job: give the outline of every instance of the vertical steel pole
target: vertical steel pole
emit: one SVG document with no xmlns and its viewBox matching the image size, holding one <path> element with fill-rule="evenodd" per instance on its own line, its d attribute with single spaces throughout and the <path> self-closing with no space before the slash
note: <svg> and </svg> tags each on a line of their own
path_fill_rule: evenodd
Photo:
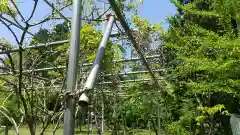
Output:
<svg viewBox="0 0 240 135">
<path fill-rule="evenodd" d="M 81 20 L 81 16 L 82 0 L 73 0 L 73 9 L 71 27 L 71 37 L 70 41 L 69 58 L 68 66 L 67 81 L 67 90 L 71 92 L 73 92 L 75 91 L 77 75 L 78 64 L 80 44 L 80 34 Z M 74 135 L 75 122 L 74 118 L 75 108 L 75 101 L 74 97 L 70 96 L 68 96 L 66 100 L 66 106 L 64 114 L 64 130 L 63 134 L 66 135 Z"/>
</svg>

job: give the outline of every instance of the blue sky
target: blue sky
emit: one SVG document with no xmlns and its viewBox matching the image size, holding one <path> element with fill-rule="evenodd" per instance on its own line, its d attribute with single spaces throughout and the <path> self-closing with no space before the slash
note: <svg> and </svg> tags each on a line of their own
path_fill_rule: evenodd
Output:
<svg viewBox="0 0 240 135">
<path fill-rule="evenodd" d="M 152 23 L 158 23 L 163 21 L 164 27 L 165 28 L 167 28 L 167 24 L 164 20 L 169 16 L 174 15 L 176 12 L 174 5 L 173 5 L 168 1 L 170 0 L 143 0 L 145 1 L 144 4 L 139 7 L 140 13 L 140 17 L 142 17 L 148 20 Z M 43 1 L 44 0 L 39 0 L 39 4 L 37 9 L 35 15 L 32 20 L 38 21 L 45 17 L 45 16 L 51 12 L 51 8 L 46 5 Z M 19 10 L 23 12 L 23 14 L 27 15 L 31 12 L 33 4 L 32 0 L 16 0 L 16 3 L 17 1 L 20 8 L 21 9 Z M 3 24 L 0 24 L 0 37 L 3 37 L 10 41 L 11 43 L 16 44 L 16 43 L 12 35 L 8 30 Z M 31 30 L 32 33 L 34 33 L 38 31 L 40 27 L 46 28 L 50 28 L 57 23 L 50 22 L 49 23 L 45 23 L 43 26 L 39 26 L 32 29 Z M 14 28 L 14 33 L 15 31 L 16 35 L 21 35 L 21 31 L 16 28 Z M 72 12 L 66 11 L 63 13 L 68 16 L 70 16 Z M 32 36 L 28 35 L 27 38 L 29 38 Z M 28 17 L 26 16 L 25 16 L 26 18 Z"/>
<path fill-rule="evenodd" d="M 175 14 L 176 13 L 176 9 L 172 3 L 171 4 L 169 0 L 145 0 L 144 4 L 142 5 L 140 5 L 140 16 L 146 19 L 152 23 L 160 23 L 158 22 L 163 21 L 169 16 L 171 16 Z M 165 29 L 167 27 L 167 23 L 165 21 L 164 25 Z"/>
</svg>

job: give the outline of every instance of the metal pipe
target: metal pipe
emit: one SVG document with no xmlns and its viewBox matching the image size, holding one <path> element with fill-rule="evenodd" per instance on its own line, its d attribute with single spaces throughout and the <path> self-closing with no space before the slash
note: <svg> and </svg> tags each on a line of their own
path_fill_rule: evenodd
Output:
<svg viewBox="0 0 240 135">
<path fill-rule="evenodd" d="M 138 57 L 134 58 L 127 59 L 117 60 L 112 61 L 115 63 L 126 62 L 137 61 L 142 60 L 141 57 Z M 148 59 L 159 58 L 162 56 L 158 55 L 154 55 L 152 56 L 147 56 L 144 58 Z"/>
<path fill-rule="evenodd" d="M 104 33 L 103 38 L 100 44 L 97 55 L 96 56 L 95 61 L 94 61 L 92 69 L 87 79 L 84 89 L 86 90 L 93 89 L 94 87 L 95 82 L 97 77 L 98 71 L 99 73 L 100 63 L 104 54 L 105 50 L 109 37 L 110 34 L 113 26 L 114 20 L 115 20 L 113 16 L 110 17 L 110 18 L 107 26 Z"/>
<path fill-rule="evenodd" d="M 56 67 L 42 68 L 40 69 L 26 70 L 22 72 L 31 72 L 35 71 L 33 72 L 44 71 L 51 70 L 60 69 L 64 69 L 67 67 L 65 66 L 58 66 L 60 67 Z M 136 57 L 136 58 L 123 59 L 119 60 L 114 60 L 111 62 L 116 63 L 125 62 L 138 61 L 142 59 L 140 57 Z M 149 59 L 160 58 L 160 55 L 155 55 L 151 56 L 146 56 L 146 59 Z M 83 66 L 90 66 L 94 64 L 95 63 L 84 63 Z"/>
<path fill-rule="evenodd" d="M 135 71 L 131 72 L 123 72 L 116 74 L 119 75 L 126 75 L 139 74 L 149 73 L 149 71 Z M 163 72 L 166 70 L 162 69 L 156 69 L 158 70 L 153 70 L 153 72 Z M 113 74 L 106 74 L 104 75 L 102 76 L 104 77 L 113 76 Z"/>
<path fill-rule="evenodd" d="M 136 82 L 148 82 L 152 80 L 153 79 L 148 78 L 146 79 L 134 79 L 136 80 L 133 79 L 129 80 L 119 81 L 119 83 L 123 83 Z M 36 89 L 53 88 L 52 89 L 54 88 L 59 89 L 57 88 L 61 88 L 61 86 L 51 86 L 53 87 L 49 86 L 51 87 L 45 87 L 31 88 L 26 88 L 27 90 Z M 96 85 L 113 84 L 111 83 L 113 82 L 104 82 L 100 83 L 96 83 Z M 130 88 L 132 87 L 126 86 L 117 86 L 117 88 Z M 163 80 L 163 78 L 158 78 L 155 80 Z M 55 90 L 53 91 L 57 91 L 59 90 Z M 93 88 L 96 89 L 98 88 Z M 11 92 L 13 91 L 8 91 Z"/>
<path fill-rule="evenodd" d="M 23 73 L 36 72 L 45 71 L 59 69 L 64 69 L 67 67 L 65 66 L 60 66 L 58 67 L 52 67 L 46 68 L 36 69 L 28 70 L 24 70 Z M 134 61 L 138 61 L 142 59 L 138 57 L 134 58 L 127 59 L 115 60 L 111 61 L 114 63 L 129 62 Z M 160 58 L 160 55 L 155 55 L 151 56 L 146 56 L 146 59 L 149 59 Z M 0 75 L 8 75 L 13 73 L 11 72 L 5 72 L 0 73 Z M 93 65 L 93 63 L 84 63 L 83 66 L 89 66 Z M 17 70 L 16 72 L 18 72 Z"/>
<path fill-rule="evenodd" d="M 138 74 L 142 74 L 149 73 L 149 71 L 135 71 L 131 72 L 122 72 L 117 75 L 129 75 Z M 35 78 L 46 81 L 51 81 L 49 79 L 41 77 L 33 76 Z M 156 69 L 158 70 L 153 70 L 153 72 L 163 72 L 166 70 L 162 69 Z M 104 74 L 106 75 L 102 75 L 102 77 L 114 76 L 112 75 L 114 74 Z M 80 79 L 86 79 L 84 77 L 80 77 Z M 0 74 L 1 75 L 10 75 L 8 74 Z M 61 84 L 61 82 L 58 82 L 58 84 Z"/>
<path fill-rule="evenodd" d="M 151 79 L 135 79 L 137 80 L 132 79 L 134 80 L 129 80 L 119 81 L 119 83 L 123 83 L 136 82 L 147 82 L 153 80 Z M 104 82 L 100 83 L 96 83 L 99 85 L 106 84 L 113 84 L 113 82 Z M 163 80 L 163 78 L 156 78 L 156 80 Z"/>
<path fill-rule="evenodd" d="M 49 42 L 51 43 L 40 44 L 36 45 L 28 46 L 24 48 L 23 47 L 23 51 L 31 49 L 37 49 L 45 47 L 49 47 L 52 46 L 50 47 L 62 45 L 69 42 L 69 40 L 63 40 L 64 41 Z M 18 52 L 19 49 L 17 48 L 9 50 L 2 50 L 0 53 L 0 54 L 4 54 Z"/>
<path fill-rule="evenodd" d="M 121 81 L 119 81 L 119 83 L 123 83 L 136 82 L 147 82 L 152 80 L 148 78 L 146 79 L 133 79 Z M 114 83 L 112 82 L 104 82 L 100 83 L 96 83 L 97 85 L 112 84 Z M 48 87 L 42 87 L 38 88 L 38 89 L 42 88 L 40 89 L 47 88 L 61 88 L 61 86 L 56 86 L 50 87 L 52 86 Z M 130 88 L 127 86 L 116 86 L 119 88 Z M 163 80 L 163 78 L 158 78 L 155 80 Z M 28 89 L 37 89 L 35 88 L 25 88 Z"/>
<path fill-rule="evenodd" d="M 48 43 L 43 43 L 35 45 L 27 46 L 24 48 L 23 47 L 23 51 L 25 51 L 31 49 L 37 49 L 47 47 L 51 47 L 63 45 L 66 43 L 69 43 L 69 40 L 65 40 L 61 41 L 57 41 Z M 15 49 L 8 50 L 4 50 L 0 51 L 0 54 L 5 54 L 18 52 L 18 48 L 13 48 Z M 120 35 L 119 33 L 114 33 L 109 36 L 111 37 L 116 37 Z"/>
<path fill-rule="evenodd" d="M 80 36 L 81 20 L 81 16 L 82 0 L 73 0 L 73 8 L 71 28 L 70 48 L 69 51 L 69 59 L 67 77 L 67 90 L 71 92 L 72 94 L 75 90 L 77 77 L 78 66 L 80 47 Z M 72 96 L 67 96 L 66 99 L 66 105 L 64 115 L 64 130 L 63 135 L 74 135 L 75 123 L 75 98 Z"/>
<path fill-rule="evenodd" d="M 126 75 L 139 74 L 150 73 L 147 71 L 136 71 L 132 72 L 124 72 L 118 74 L 120 75 Z M 157 70 L 153 70 L 153 72 L 164 72 L 164 69 L 159 69 Z M 105 77 L 113 75 L 111 74 L 105 74 L 107 75 L 102 75 L 102 77 Z M 129 82 L 129 81 L 132 82 L 132 80 L 124 80 L 126 81 L 122 81 L 122 83 Z M 125 86 L 120 87 L 122 86 L 120 86 L 119 88 L 128 88 Z M 58 86 L 55 88 L 61 88 L 61 86 Z M 82 79 L 86 79 L 84 77 L 80 77 Z M 48 87 L 50 88 L 54 88 L 56 87 Z M 140 80 L 134 80 L 137 81 L 142 81 Z M 110 84 L 108 82 L 105 84 Z M 149 80 L 150 79 L 147 80 L 148 82 Z M 145 81 L 146 81 L 146 80 L 142 80 Z M 43 88 L 45 87 L 40 87 Z M 31 89 L 33 88 L 28 88 Z M 48 79 L 47 81 L 49 81 Z M 60 82 L 59 84 L 61 84 Z M 97 84 L 99 84 L 98 82 Z M 46 88 L 48 88 L 47 86 Z"/>
<path fill-rule="evenodd" d="M 149 73 L 149 71 L 145 70 L 143 71 L 139 71 L 127 72 L 123 72 L 116 74 L 119 75 L 125 75 L 140 74 Z M 153 72 L 163 72 L 166 70 L 162 69 L 155 69 L 157 70 L 153 70 Z M 12 73 L 10 72 L 6 72 L 8 73 L 0 73 L 0 75 L 12 75 Z M 103 74 L 102 77 L 105 77 L 112 76 L 115 74 Z M 39 79 L 47 79 L 45 78 L 40 77 L 42 78 L 40 78 L 39 76 Z M 51 81 L 49 79 L 46 81 Z M 38 78 L 36 76 L 33 77 Z M 81 77 L 81 79 L 85 79 L 83 78 Z"/>
</svg>

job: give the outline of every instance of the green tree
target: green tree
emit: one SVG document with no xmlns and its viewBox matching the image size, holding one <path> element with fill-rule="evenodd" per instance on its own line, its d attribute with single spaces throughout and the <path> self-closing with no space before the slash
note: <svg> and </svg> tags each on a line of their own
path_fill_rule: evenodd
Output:
<svg viewBox="0 0 240 135">
<path fill-rule="evenodd" d="M 167 81 L 171 83 L 173 91 L 174 101 L 169 105 L 174 107 L 174 109 L 169 109 L 175 118 L 171 121 L 173 121 L 169 128 L 171 134 L 173 130 L 180 131 L 181 128 L 185 129 L 181 134 L 189 134 L 189 131 L 194 134 L 230 134 L 231 132 L 228 113 L 238 113 L 239 99 L 239 65 L 239 47 L 240 43 L 235 32 L 237 28 L 232 25 L 232 18 L 236 19 L 235 17 L 238 10 L 239 2 L 234 0 L 224 1 L 213 0 L 211 1 L 196 1 L 185 6 L 182 6 L 175 1 L 175 5 L 183 9 L 185 13 L 181 16 L 177 15 L 169 19 L 171 25 L 169 31 L 165 34 L 163 34 L 162 39 L 164 42 L 163 48 L 171 53 L 166 55 L 171 58 L 168 62 L 171 66 L 166 74 Z M 173 125 L 179 124 L 180 127 Z"/>
</svg>

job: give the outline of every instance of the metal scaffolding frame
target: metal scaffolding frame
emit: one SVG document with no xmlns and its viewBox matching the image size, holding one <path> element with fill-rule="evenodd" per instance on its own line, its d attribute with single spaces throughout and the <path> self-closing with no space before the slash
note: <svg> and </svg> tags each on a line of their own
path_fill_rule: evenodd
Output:
<svg viewBox="0 0 240 135">
<path fill-rule="evenodd" d="M 70 42 L 68 70 L 67 75 L 67 88 L 65 89 L 65 93 L 71 94 L 66 96 L 66 108 L 64 114 L 64 130 L 63 135 L 74 135 L 74 129 L 75 125 L 74 125 L 75 99 L 74 94 L 76 94 L 76 88 L 78 67 L 79 63 L 78 62 L 80 43 L 80 38 L 79 40 L 80 35 L 81 17 L 82 0 L 73 0 L 73 11 L 71 31 L 71 37 L 70 41 L 68 40 L 59 41 L 48 43 L 29 46 L 22 49 L 22 51 L 51 47 L 63 45 Z M 148 71 L 144 71 L 122 72 L 117 74 L 120 75 L 143 74 L 148 73 L 151 75 L 151 79 L 138 79 L 119 81 L 116 83 L 148 82 L 152 80 L 156 84 L 161 88 L 161 87 L 158 81 L 164 78 L 158 78 L 154 73 L 164 72 L 164 69 L 152 70 L 147 60 L 148 59 L 160 58 L 160 55 L 148 56 L 145 57 L 138 45 L 128 25 L 125 20 L 124 16 L 123 16 L 114 0 L 108 0 L 125 31 L 127 35 L 133 46 L 139 55 L 139 57 L 128 59 L 114 60 L 113 63 L 127 62 L 136 61 L 142 61 Z M 114 17 L 112 15 L 110 18 L 110 22 L 105 30 L 105 32 L 101 43 L 94 63 L 85 63 L 81 66 L 89 66 L 93 65 L 92 69 L 89 75 L 82 93 L 79 94 L 84 94 L 85 92 L 84 90 L 93 90 L 94 86 L 99 70 L 100 64 L 107 42 L 110 37 L 116 37 L 122 34 L 117 33 L 111 34 L 112 26 L 114 21 Z M 57 67 L 53 67 L 37 69 L 29 70 L 24 70 L 23 73 L 27 73 L 45 71 L 53 70 L 58 69 L 65 69 L 67 66 L 61 66 Z M 8 54 L 17 52 L 20 50 L 16 48 L 13 49 L 0 51 L 0 55 L 3 54 Z M 115 84 L 110 81 L 108 82 L 103 82 L 95 83 L 98 85 L 102 85 Z M 7 75 L 12 74 L 12 72 L 2 72 L 0 75 Z M 106 74 L 104 75 L 99 75 L 102 77 L 112 76 L 114 74 Z M 121 88 L 127 88 L 125 85 Z M 18 73 L 18 71 L 15 72 Z"/>
</svg>

